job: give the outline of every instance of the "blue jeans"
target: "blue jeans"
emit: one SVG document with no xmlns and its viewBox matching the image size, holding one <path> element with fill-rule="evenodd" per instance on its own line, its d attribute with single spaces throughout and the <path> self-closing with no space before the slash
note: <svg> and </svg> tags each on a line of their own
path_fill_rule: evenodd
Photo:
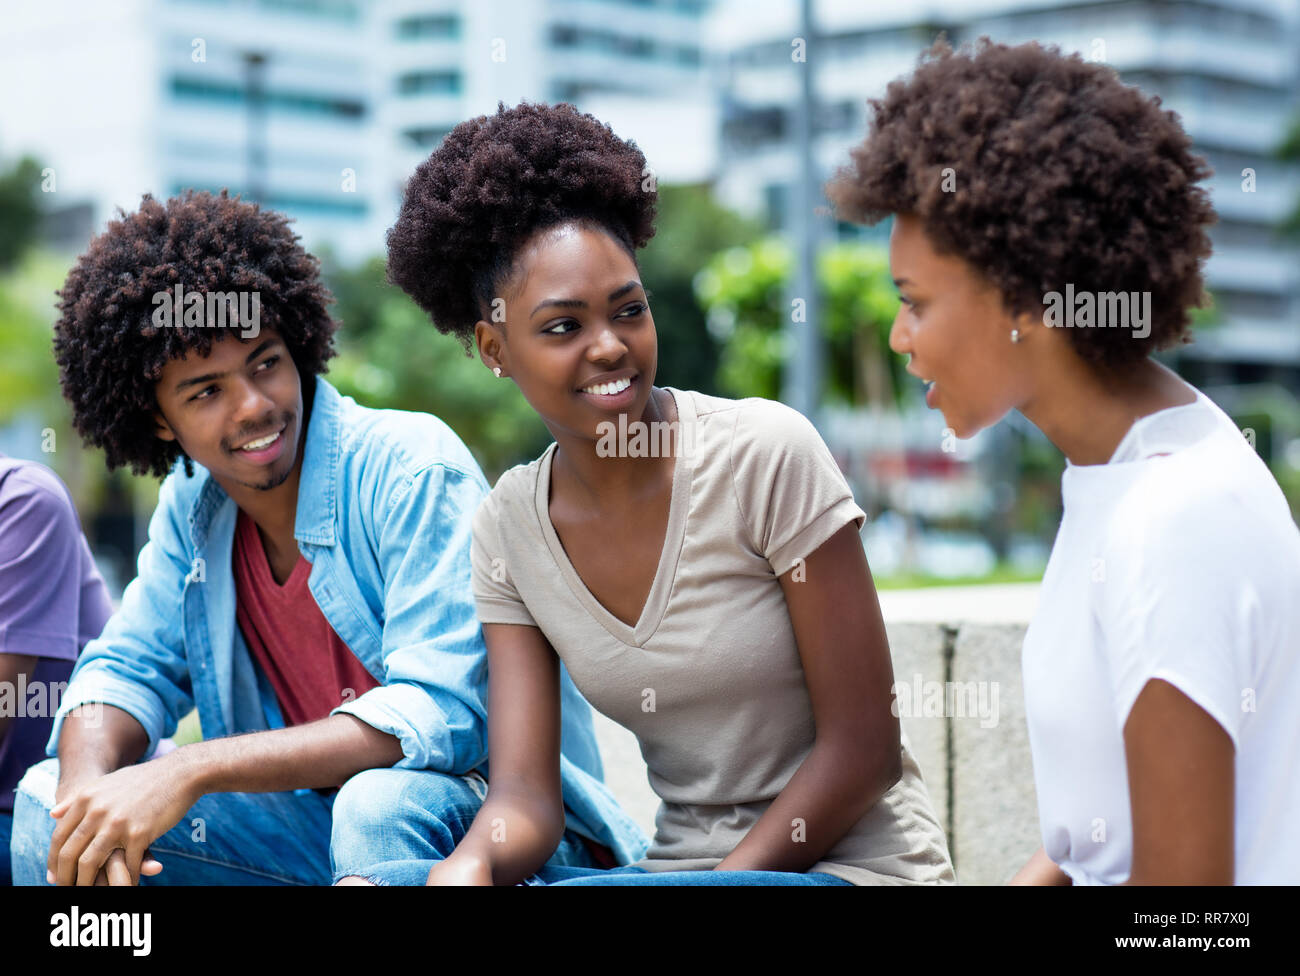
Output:
<svg viewBox="0 0 1300 976">
<path fill-rule="evenodd" d="M 345 875 L 362 874 L 369 865 L 393 859 L 446 857 L 468 829 L 487 789 L 475 773 L 463 778 L 424 770 L 374 769 L 357 774 L 332 796 L 310 790 L 270 793 L 216 793 L 203 796 L 176 826 L 150 844 L 150 851 L 165 868 L 158 876 L 141 878 L 143 885 L 327 885 Z M 58 760 L 50 759 L 30 768 L 18 786 L 15 801 L 12 855 L 15 884 L 45 885 L 49 846 L 55 823 L 50 816 L 58 774 Z M 580 842 L 566 835 L 566 849 L 558 853 L 556 863 L 592 864 Z"/>
<path fill-rule="evenodd" d="M 13 817 L 11 813 L 5 812 L 0 812 L 0 886 L 8 886 L 12 884 L 10 849 L 10 840 L 13 823 Z"/>
<path fill-rule="evenodd" d="M 523 883 L 531 885 L 598 886 L 756 886 L 788 885 L 799 886 L 841 885 L 851 886 L 850 882 L 822 872 L 801 873 L 766 871 L 707 871 L 703 870 L 651 872 L 641 868 L 629 866 L 607 869 L 596 867 L 557 864 L 554 858 Z M 434 861 L 400 860 L 375 865 L 362 875 L 377 884 L 406 885 L 423 884 Z"/>
</svg>

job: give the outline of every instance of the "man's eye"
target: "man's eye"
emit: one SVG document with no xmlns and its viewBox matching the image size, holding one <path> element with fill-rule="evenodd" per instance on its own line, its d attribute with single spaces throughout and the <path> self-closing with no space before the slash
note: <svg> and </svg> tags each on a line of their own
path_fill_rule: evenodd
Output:
<svg viewBox="0 0 1300 976">
<path fill-rule="evenodd" d="M 279 361 L 280 357 L 278 354 L 269 357 L 261 363 L 259 365 L 259 369 L 268 369 L 274 366 Z"/>
<path fill-rule="evenodd" d="M 191 398 L 192 401 L 196 401 L 200 400 L 209 399 L 206 395 L 209 391 L 215 391 L 216 387 L 210 385 Z"/>
</svg>

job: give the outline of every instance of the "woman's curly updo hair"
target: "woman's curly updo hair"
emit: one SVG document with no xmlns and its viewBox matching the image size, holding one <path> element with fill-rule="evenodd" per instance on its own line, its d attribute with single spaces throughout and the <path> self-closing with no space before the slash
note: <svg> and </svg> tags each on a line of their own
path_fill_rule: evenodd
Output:
<svg viewBox="0 0 1300 976">
<path fill-rule="evenodd" d="M 164 478 L 180 456 L 187 475 L 193 476 L 192 462 L 175 441 L 164 441 L 155 436 L 156 384 L 166 363 L 194 351 L 206 357 L 215 343 L 238 329 L 154 325 L 155 295 L 182 285 L 186 292 L 240 291 L 259 292 L 259 326 L 274 329 L 282 336 L 301 377 L 324 373 L 326 361 L 335 354 L 332 338 L 337 327 L 325 308 L 334 299 L 319 279 L 319 261 L 302 249 L 285 216 L 230 196 L 224 188 L 219 195 L 190 189 L 163 204 L 145 193 L 138 211 L 111 221 L 74 265 L 58 295 L 60 317 L 54 326 L 54 346 L 63 394 L 72 406 L 74 426 L 86 442 L 104 448 L 109 469 L 129 465 L 134 472 Z"/>
<path fill-rule="evenodd" d="M 1009 312 L 1042 314 L 1047 293 L 1064 293 L 1068 282 L 1080 291 L 1150 292 L 1150 334 L 1139 342 L 1128 328 L 1075 328 L 1068 330 L 1078 355 L 1097 366 L 1118 367 L 1139 360 L 1154 350 L 1189 340 L 1189 308 L 1205 303 L 1201 266 L 1212 249 L 1206 229 L 1216 218 L 1206 190 L 1196 185 L 1213 171 L 1195 154 L 1176 114 L 1160 108 L 1161 101 L 1121 82 L 1112 68 L 1030 42 L 1010 48 L 983 37 L 975 50 L 955 53 L 942 37 L 922 58 L 912 76 L 890 83 L 883 99 L 869 100 L 874 115 L 868 136 L 827 186 L 827 194 L 843 218 L 872 224 L 893 213 L 918 216 L 937 252 L 961 257 L 998 289 Z"/>
<path fill-rule="evenodd" d="M 653 236 L 657 194 L 643 154 L 633 141 L 619 139 L 609 126 L 567 104 L 532 104 L 525 101 L 509 110 L 499 101 L 496 116 L 480 116 L 458 124 L 409 180 L 398 219 L 387 235 L 389 281 L 403 289 L 443 333 L 456 335 L 470 351 L 477 320 L 490 319 L 491 303 L 503 284 L 514 276 L 519 249 L 539 231 L 568 221 L 605 231 L 632 255 Z"/>
</svg>

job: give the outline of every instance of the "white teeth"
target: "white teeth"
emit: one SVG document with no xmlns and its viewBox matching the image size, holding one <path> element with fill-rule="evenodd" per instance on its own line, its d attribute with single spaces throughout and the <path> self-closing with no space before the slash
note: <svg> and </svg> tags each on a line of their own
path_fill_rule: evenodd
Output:
<svg viewBox="0 0 1300 976">
<path fill-rule="evenodd" d="M 612 395 L 620 393 L 628 388 L 631 384 L 631 379 L 625 378 L 610 383 L 594 385 L 589 387 L 583 388 L 583 392 L 600 395 Z"/>
<path fill-rule="evenodd" d="M 278 431 L 277 433 L 256 441 L 250 442 L 242 447 L 240 450 L 249 451 L 255 451 L 270 445 L 279 437 Z"/>
</svg>

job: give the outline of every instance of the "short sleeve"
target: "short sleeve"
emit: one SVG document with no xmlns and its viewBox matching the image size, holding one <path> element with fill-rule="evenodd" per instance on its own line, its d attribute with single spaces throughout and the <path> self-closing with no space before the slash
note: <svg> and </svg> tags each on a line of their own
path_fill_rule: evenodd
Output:
<svg viewBox="0 0 1300 976">
<path fill-rule="evenodd" d="M 511 558 L 502 540 L 510 538 L 509 527 L 502 524 L 498 493 L 505 485 L 500 483 L 478 508 L 473 523 L 471 548 L 472 584 L 480 624 L 513 624 L 537 626 L 515 586 L 511 574 Z"/>
<path fill-rule="evenodd" d="M 779 576 L 790 570 L 799 559 L 808 557 L 850 521 L 860 529 L 866 518 L 831 453 L 811 422 L 796 410 L 778 402 L 755 398 L 739 401 L 731 448 L 732 476 L 738 504 L 755 545 Z"/>
<path fill-rule="evenodd" d="M 0 652 L 73 661 L 78 656 L 81 591 L 81 531 L 77 516 L 55 475 L 35 466 L 11 473 L 0 488 Z"/>
<path fill-rule="evenodd" d="M 1251 577 L 1250 556 L 1228 532 L 1206 531 L 1203 521 L 1197 531 L 1174 531 L 1172 526 L 1158 523 L 1132 531 L 1121 543 L 1111 542 L 1092 585 L 1098 588 L 1098 621 L 1111 678 L 1116 720 L 1121 733 L 1137 697 L 1150 680 L 1160 679 L 1175 687 L 1217 721 L 1239 749 L 1244 698 L 1254 684 L 1249 673 L 1253 646 L 1258 638 L 1260 593 Z"/>
</svg>

